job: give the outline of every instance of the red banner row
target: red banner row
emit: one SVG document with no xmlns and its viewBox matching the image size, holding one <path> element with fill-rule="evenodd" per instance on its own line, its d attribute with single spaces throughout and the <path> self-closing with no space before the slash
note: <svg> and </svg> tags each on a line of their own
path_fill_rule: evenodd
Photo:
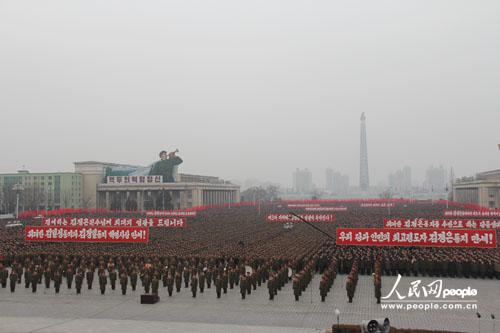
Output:
<svg viewBox="0 0 500 333">
<path fill-rule="evenodd" d="M 395 207 L 395 203 L 393 202 L 376 202 L 374 203 L 362 203 L 361 202 L 360 207 L 365 208 L 382 208 Z"/>
<path fill-rule="evenodd" d="M 478 210 L 474 211 L 460 210 L 445 210 L 444 212 L 444 216 L 447 217 L 500 217 L 500 210 L 491 211 L 489 210 Z"/>
<path fill-rule="evenodd" d="M 384 221 L 384 228 L 420 228 L 443 229 L 500 229 L 500 220 L 481 220 L 443 219 L 437 220 L 421 218 L 411 219 L 399 219 L 401 218 L 392 219 L 386 218 Z"/>
<path fill-rule="evenodd" d="M 146 215 L 149 216 L 161 216 L 180 217 L 195 217 L 197 213 L 196 211 L 146 211 Z"/>
<path fill-rule="evenodd" d="M 336 244 L 341 245 L 374 246 L 419 246 L 442 247 L 460 247 L 483 248 L 495 248 L 497 239 L 495 230 L 477 230 L 455 229 L 440 230 L 426 229 L 421 229 L 417 230 L 411 229 L 388 229 L 366 228 L 337 228 L 336 233 Z"/>
<path fill-rule="evenodd" d="M 328 211 L 332 212 L 347 211 L 348 209 L 347 207 L 343 206 L 339 206 L 335 207 L 305 207 L 304 209 L 305 211 L 314 212 L 323 212 L 321 211 L 330 212 Z"/>
<path fill-rule="evenodd" d="M 331 214 L 297 214 L 308 222 L 331 222 L 335 221 L 335 216 Z M 266 218 L 267 221 L 272 222 L 303 222 L 299 218 L 293 215 L 289 214 L 269 214 Z"/>
<path fill-rule="evenodd" d="M 149 239 L 149 229 L 142 227 L 96 227 L 92 228 L 72 227 L 29 226 L 25 226 L 25 241 L 36 242 L 95 242 L 118 243 L 147 243 Z"/>
<path fill-rule="evenodd" d="M 186 218 L 67 218 L 61 217 L 59 218 L 45 218 L 41 224 L 45 226 L 60 226 L 83 227 L 157 227 L 180 228 L 186 227 Z"/>
</svg>

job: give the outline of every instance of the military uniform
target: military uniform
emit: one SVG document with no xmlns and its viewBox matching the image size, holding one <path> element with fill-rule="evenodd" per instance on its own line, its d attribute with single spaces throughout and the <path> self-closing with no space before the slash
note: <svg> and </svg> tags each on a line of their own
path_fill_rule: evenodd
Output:
<svg viewBox="0 0 500 333">
<path fill-rule="evenodd" d="M 157 276 L 155 275 L 154 275 L 151 281 L 151 284 L 152 294 L 157 295 L 158 295 L 159 287 L 159 280 Z"/>
<path fill-rule="evenodd" d="M 205 275 L 202 271 L 199 275 L 199 285 L 200 293 L 203 293 L 204 292 L 205 282 Z"/>
<path fill-rule="evenodd" d="M 81 293 L 81 289 L 83 284 L 83 275 L 81 271 L 79 271 L 75 276 L 75 283 L 76 293 L 79 294 Z"/>
<path fill-rule="evenodd" d="M 59 293 L 61 284 L 62 284 L 62 275 L 60 271 L 58 269 L 54 274 L 54 281 L 55 293 Z"/>
<path fill-rule="evenodd" d="M 15 270 L 14 269 L 11 271 L 10 278 L 10 289 L 12 293 L 15 291 L 16 284 L 17 282 L 18 276 Z"/>
<path fill-rule="evenodd" d="M 176 292 L 180 292 L 182 283 L 182 276 L 180 272 L 176 272 L 175 274 L 175 278 Z"/>
<path fill-rule="evenodd" d="M 185 284 L 185 288 L 188 288 L 189 286 L 189 282 L 190 272 L 188 268 L 186 267 L 185 266 L 183 273 L 184 280 Z"/>
<path fill-rule="evenodd" d="M 247 280 L 245 276 L 241 274 L 239 282 L 241 295 L 242 295 L 242 299 L 245 299 L 247 291 Z"/>
<path fill-rule="evenodd" d="M 128 282 L 128 277 L 125 272 L 120 275 L 120 282 L 122 293 L 122 295 L 126 295 L 127 288 Z"/>
<path fill-rule="evenodd" d="M 72 283 L 74 276 L 74 272 L 72 268 L 70 267 L 69 267 L 66 272 L 67 285 L 68 289 L 71 289 Z"/>
<path fill-rule="evenodd" d="M 130 274 L 130 281 L 132 289 L 132 291 L 135 291 L 136 289 L 138 277 L 137 271 L 134 268 Z"/>
<path fill-rule="evenodd" d="M 112 291 L 113 290 L 115 290 L 117 277 L 117 273 L 115 269 L 113 267 L 109 273 L 109 278 Z"/>
<path fill-rule="evenodd" d="M 168 274 L 167 278 L 166 279 L 167 284 L 167 288 L 169 296 L 172 296 L 174 284 L 174 279 L 171 274 Z"/>
<path fill-rule="evenodd" d="M 2 287 L 2 288 L 6 288 L 8 277 L 8 270 L 0 264 L 0 280 Z"/>
<path fill-rule="evenodd" d="M 34 270 L 32 274 L 31 275 L 31 280 L 32 292 L 35 293 L 36 293 L 37 289 L 37 287 L 39 279 L 39 275 L 37 271 L 38 270 Z"/>
<path fill-rule="evenodd" d="M 51 276 L 52 274 L 49 268 L 46 268 L 44 271 L 43 275 L 44 275 L 45 288 L 48 289 L 50 288 Z"/>
<path fill-rule="evenodd" d="M 275 281 L 274 277 L 271 277 L 268 279 L 267 286 L 269 294 L 269 299 L 272 300 L 274 299 L 275 293 Z"/>
<path fill-rule="evenodd" d="M 103 271 L 100 275 L 99 273 L 99 283 L 100 287 L 101 295 L 104 295 L 106 287 L 107 282 L 107 278 L 105 273 Z"/>
<path fill-rule="evenodd" d="M 292 280 L 292 287 L 294 292 L 295 300 L 295 301 L 299 301 L 299 297 L 301 293 L 301 289 L 300 282 L 299 278 L 296 276 L 294 276 Z"/>
<path fill-rule="evenodd" d="M 198 278 L 197 276 L 193 274 L 191 277 L 191 287 L 192 297 L 195 298 L 196 296 L 197 291 L 198 287 Z"/>
</svg>

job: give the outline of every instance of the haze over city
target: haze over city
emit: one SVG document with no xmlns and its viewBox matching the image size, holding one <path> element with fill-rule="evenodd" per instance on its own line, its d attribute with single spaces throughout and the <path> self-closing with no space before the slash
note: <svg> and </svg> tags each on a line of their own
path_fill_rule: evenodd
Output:
<svg viewBox="0 0 500 333">
<path fill-rule="evenodd" d="M 329 167 L 349 175 L 351 184 L 357 184 L 359 175 L 359 120 L 361 112 L 366 112 L 370 184 L 387 181 L 388 174 L 407 165 L 412 167 L 414 184 L 420 184 L 429 165 L 453 167 L 456 176 L 472 175 L 477 172 L 499 168 L 500 78 L 500 2 L 483 0 L 480 6 L 470 7 L 466 1 L 439 1 L 412 3 L 395 1 L 367 2 L 254 1 L 245 3 L 192 1 L 148 2 L 148 6 L 130 1 L 88 2 L 90 1 L 0 1 L 0 108 L 2 123 L 0 134 L 1 173 L 15 172 L 24 166 L 32 172 L 73 171 L 73 162 L 87 160 L 146 165 L 156 160 L 161 149 L 179 149 L 184 162 L 180 171 L 242 180 L 250 177 L 291 186 L 292 172 L 298 167 L 312 170 L 315 184 L 324 185 L 324 170 Z"/>
</svg>

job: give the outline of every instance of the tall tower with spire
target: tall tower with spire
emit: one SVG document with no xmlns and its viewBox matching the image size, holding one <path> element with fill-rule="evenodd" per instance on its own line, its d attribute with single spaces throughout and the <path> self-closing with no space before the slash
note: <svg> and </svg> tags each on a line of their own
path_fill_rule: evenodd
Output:
<svg viewBox="0 0 500 333">
<path fill-rule="evenodd" d="M 360 145 L 360 171 L 359 186 L 362 191 L 368 190 L 369 186 L 368 158 L 367 150 L 366 127 L 366 119 L 364 111 L 361 115 L 361 122 Z"/>
</svg>

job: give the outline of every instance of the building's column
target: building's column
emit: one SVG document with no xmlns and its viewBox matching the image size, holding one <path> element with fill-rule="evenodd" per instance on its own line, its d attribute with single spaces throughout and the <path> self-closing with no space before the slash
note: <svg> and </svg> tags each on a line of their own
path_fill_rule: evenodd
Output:
<svg viewBox="0 0 500 333">
<path fill-rule="evenodd" d="M 140 190 L 139 189 L 136 193 L 136 197 L 137 207 L 138 211 L 142 211 L 143 210 L 142 199 L 142 191 Z"/>
<path fill-rule="evenodd" d="M 109 210 L 110 208 L 110 195 L 109 191 L 106 191 L 105 194 L 105 209 Z"/>
</svg>

